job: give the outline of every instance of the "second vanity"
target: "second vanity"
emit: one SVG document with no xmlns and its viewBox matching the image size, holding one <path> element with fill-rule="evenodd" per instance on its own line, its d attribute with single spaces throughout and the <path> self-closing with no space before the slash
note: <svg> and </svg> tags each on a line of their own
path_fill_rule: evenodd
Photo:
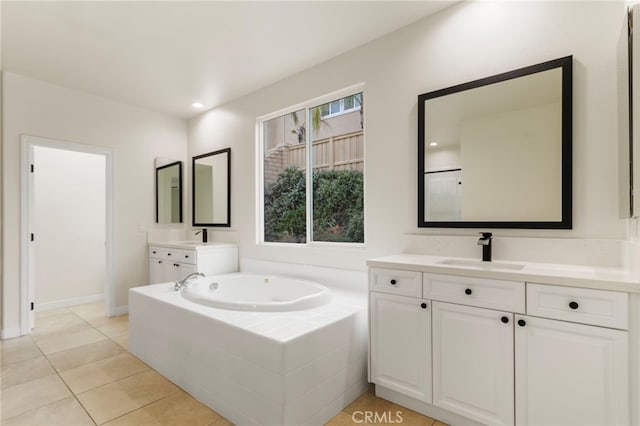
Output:
<svg viewBox="0 0 640 426">
<path fill-rule="evenodd" d="M 446 259 L 432 256 L 398 255 L 369 260 L 370 358 L 369 382 L 375 383 L 378 396 L 452 424 L 531 425 L 619 425 L 638 424 L 639 338 L 640 286 L 634 277 L 612 270 L 554 265 L 503 263 L 484 263 L 469 259 Z"/>
<path fill-rule="evenodd" d="M 209 275 L 236 272 L 238 268 L 238 250 L 236 244 L 211 242 L 205 243 L 194 241 L 176 241 L 174 242 L 155 242 L 149 244 L 149 279 L 151 284 L 168 282 L 180 280 L 194 272 L 199 272 Z"/>
</svg>

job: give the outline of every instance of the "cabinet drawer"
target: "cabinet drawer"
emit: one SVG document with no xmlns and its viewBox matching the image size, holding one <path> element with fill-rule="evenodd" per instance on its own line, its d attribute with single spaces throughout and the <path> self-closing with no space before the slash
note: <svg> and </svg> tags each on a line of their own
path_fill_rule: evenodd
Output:
<svg viewBox="0 0 640 426">
<path fill-rule="evenodd" d="M 525 282 L 508 281 L 458 276 L 424 273 L 423 278 L 423 298 L 506 311 L 520 313 L 525 313 Z"/>
<path fill-rule="evenodd" d="M 419 298 L 422 296 L 422 274 L 418 272 L 399 270 L 370 268 L 369 275 L 370 290 Z"/>
<path fill-rule="evenodd" d="M 196 262 L 196 255 L 195 251 L 169 248 L 159 247 L 155 247 L 153 246 L 149 248 L 149 255 L 151 258 L 155 258 L 164 260 L 168 260 L 176 262 L 195 264 Z"/>
<path fill-rule="evenodd" d="M 579 288 L 527 283 L 527 315 L 536 316 L 607 327 L 623 329 L 628 329 L 628 293 L 603 290 Z"/>
</svg>

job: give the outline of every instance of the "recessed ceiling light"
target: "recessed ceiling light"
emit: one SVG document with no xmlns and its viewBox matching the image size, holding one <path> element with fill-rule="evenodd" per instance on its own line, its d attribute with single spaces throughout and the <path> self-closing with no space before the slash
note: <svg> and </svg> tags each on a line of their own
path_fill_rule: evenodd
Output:
<svg viewBox="0 0 640 426">
<path fill-rule="evenodd" d="M 199 109 L 204 107 L 204 105 L 202 103 L 198 102 L 194 102 L 191 104 L 193 108 L 195 108 Z"/>
<path fill-rule="evenodd" d="M 434 146 L 438 146 L 438 143 L 436 142 L 433 142 L 429 143 L 429 146 L 436 147 Z"/>
</svg>

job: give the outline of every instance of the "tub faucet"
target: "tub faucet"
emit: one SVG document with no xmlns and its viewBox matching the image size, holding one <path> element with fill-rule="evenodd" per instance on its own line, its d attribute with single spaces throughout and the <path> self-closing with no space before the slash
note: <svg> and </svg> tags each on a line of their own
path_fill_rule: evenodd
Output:
<svg viewBox="0 0 640 426">
<path fill-rule="evenodd" d="M 480 232 L 481 236 L 476 244 L 482 245 L 482 261 L 489 262 L 492 260 L 492 233 L 488 232 Z"/>
<path fill-rule="evenodd" d="M 189 281 L 190 280 L 195 277 L 203 277 L 206 275 L 205 274 L 198 272 L 193 272 L 195 273 L 191 273 L 181 280 L 175 281 L 174 286 L 174 290 L 177 291 L 184 287 Z"/>
</svg>

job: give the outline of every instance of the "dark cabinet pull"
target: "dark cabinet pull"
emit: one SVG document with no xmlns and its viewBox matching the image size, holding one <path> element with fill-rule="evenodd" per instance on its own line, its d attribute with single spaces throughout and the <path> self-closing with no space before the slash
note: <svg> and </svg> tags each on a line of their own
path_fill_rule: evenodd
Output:
<svg viewBox="0 0 640 426">
<path fill-rule="evenodd" d="M 185 258 L 189 258 L 189 255 L 185 255 Z"/>
<path fill-rule="evenodd" d="M 518 321 L 518 325 L 522 327 L 524 327 L 526 324 L 525 320 L 521 319 L 519 320 Z"/>
<path fill-rule="evenodd" d="M 158 261 L 159 265 L 160 264 L 164 262 L 161 260 Z"/>
<path fill-rule="evenodd" d="M 422 309 L 426 309 L 427 307 L 427 303 L 421 303 L 421 307 Z"/>
<path fill-rule="evenodd" d="M 502 322 L 506 324 L 507 323 L 509 322 L 509 318 L 507 316 L 503 316 L 501 319 Z"/>
<path fill-rule="evenodd" d="M 171 253 L 166 254 L 169 256 L 171 256 Z"/>
<path fill-rule="evenodd" d="M 569 307 L 574 310 L 577 309 L 578 309 L 579 305 L 577 302 L 573 301 L 572 300 L 569 304 Z"/>
<path fill-rule="evenodd" d="M 395 279 L 391 279 L 390 282 L 391 285 L 396 285 L 396 281 Z"/>
<path fill-rule="evenodd" d="M 472 290 L 468 288 L 466 290 L 465 288 L 465 293 L 466 295 L 470 295 L 472 294 Z"/>
<path fill-rule="evenodd" d="M 156 251 L 152 251 L 153 255 L 154 254 L 158 253 Z"/>
</svg>

